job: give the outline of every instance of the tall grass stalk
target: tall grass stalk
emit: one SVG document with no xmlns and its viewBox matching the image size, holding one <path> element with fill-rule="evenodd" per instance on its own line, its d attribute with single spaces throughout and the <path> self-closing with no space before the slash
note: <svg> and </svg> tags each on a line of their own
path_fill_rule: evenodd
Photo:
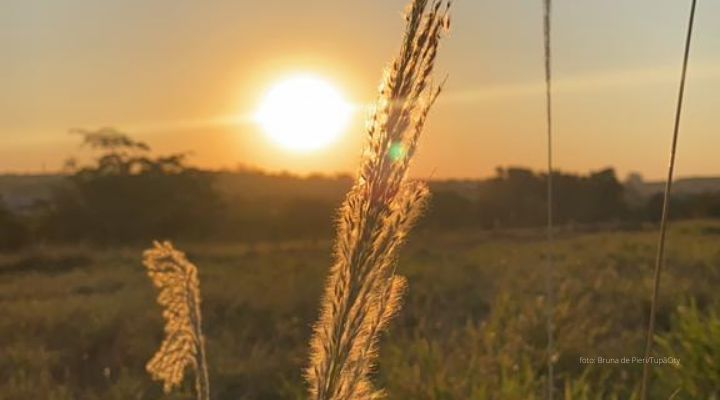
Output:
<svg viewBox="0 0 720 400">
<path fill-rule="evenodd" d="M 554 326 L 553 322 L 554 304 L 554 289 L 553 285 L 554 261 L 554 237 L 553 214 L 553 150 L 552 97 L 551 50 L 551 0 L 543 0 L 544 50 L 544 57 L 546 92 L 546 117 L 547 139 L 547 167 L 548 171 L 547 184 L 547 239 L 545 280 L 546 308 L 547 359 L 547 379 L 546 394 L 548 400 L 554 400 Z"/>
<path fill-rule="evenodd" d="M 665 259 L 664 253 L 670 200 L 679 132 L 689 56 L 697 0 L 692 0 L 685 45 L 681 77 L 676 109 L 672 142 L 668 172 L 664 193 L 659 240 L 654 273 L 650 315 L 647 329 L 643 373 L 641 383 L 640 400 L 648 400 L 648 384 L 652 365 L 648 361 L 652 354 L 652 349 L 654 341 L 655 320 L 660 288 L 660 278 Z"/>
<path fill-rule="evenodd" d="M 422 211 L 429 192 L 425 184 L 408 180 L 408 168 L 430 109 L 442 88 L 433 84 L 432 75 L 441 36 L 449 28 L 448 1 L 412 0 L 406 11 L 406 30 L 399 54 L 385 72 L 378 99 L 367 121 L 367 139 L 357 179 L 340 209 L 335 248 L 335 262 L 328 277 L 319 319 L 311 343 L 310 365 L 306 371 L 312 400 L 361 400 L 379 398 L 383 393 L 373 387 L 369 379 L 376 353 L 378 336 L 399 308 L 406 281 L 395 273 L 397 253 L 413 223 Z"/>
<path fill-rule="evenodd" d="M 185 368 L 190 365 L 195 371 L 197 400 L 209 400 L 209 386 L 208 369 L 205 350 L 205 342 L 201 327 L 200 298 L 199 283 L 196 266 L 187 260 L 185 254 L 177 250 L 168 242 L 155 242 L 153 248 L 144 252 L 144 264 L 153 283 L 159 291 L 157 301 L 162 306 L 165 323 L 165 337 L 160 348 L 147 365 L 147 370 L 154 379 L 163 381 L 165 393 L 170 392 L 172 388 L 182 382 Z"/>
</svg>

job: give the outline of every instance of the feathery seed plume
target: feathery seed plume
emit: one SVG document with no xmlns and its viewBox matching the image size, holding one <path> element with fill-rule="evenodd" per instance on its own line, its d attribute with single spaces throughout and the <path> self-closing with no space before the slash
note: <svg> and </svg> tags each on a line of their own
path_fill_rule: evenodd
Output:
<svg viewBox="0 0 720 400">
<path fill-rule="evenodd" d="M 399 54 L 385 72 L 377 102 L 367 121 L 367 142 L 363 153 L 358 177 L 340 210 L 335 249 L 335 262 L 330 272 L 323 300 L 321 314 L 311 342 L 311 359 L 307 373 L 312 400 L 366 400 L 379 398 L 383 394 L 371 385 L 369 378 L 377 351 L 378 336 L 399 309 L 406 282 L 404 278 L 395 274 L 397 253 L 412 225 L 422 210 L 429 192 L 425 184 L 407 180 L 409 163 L 416 151 L 418 141 L 430 109 L 440 92 L 441 86 L 434 85 L 431 78 L 441 37 L 449 27 L 448 10 L 450 3 L 443 0 L 412 0 L 406 11 L 406 31 Z"/>
<path fill-rule="evenodd" d="M 194 369 L 196 380 L 196 389 L 199 400 L 209 400 L 209 385 L 204 343 L 201 327 L 200 300 L 199 283 L 196 266 L 187 260 L 185 254 L 175 249 L 170 242 L 154 242 L 154 248 L 145 251 L 143 262 L 154 285 L 159 291 L 157 300 L 163 309 L 163 316 L 165 320 L 165 337 L 160 348 L 147 365 L 147 369 L 154 379 L 162 381 L 166 393 L 182 381 L 185 368 L 189 365 Z"/>
</svg>

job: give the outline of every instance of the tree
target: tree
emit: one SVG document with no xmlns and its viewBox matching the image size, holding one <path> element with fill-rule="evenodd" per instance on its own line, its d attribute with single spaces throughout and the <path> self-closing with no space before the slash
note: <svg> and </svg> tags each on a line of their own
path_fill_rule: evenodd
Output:
<svg viewBox="0 0 720 400">
<path fill-rule="evenodd" d="M 133 140 L 128 135 L 111 128 L 104 128 L 96 131 L 76 130 L 72 132 L 82 136 L 84 145 L 100 152 L 98 158 L 89 165 L 75 169 L 65 186 L 56 192 L 53 207 L 45 227 L 49 237 L 61 240 L 88 240 L 103 243 L 124 243 L 163 238 L 201 237 L 208 234 L 218 219 L 222 206 L 221 198 L 214 187 L 211 175 L 187 165 L 185 154 L 174 154 L 167 156 L 151 156 L 151 148 L 144 143 Z"/>
</svg>

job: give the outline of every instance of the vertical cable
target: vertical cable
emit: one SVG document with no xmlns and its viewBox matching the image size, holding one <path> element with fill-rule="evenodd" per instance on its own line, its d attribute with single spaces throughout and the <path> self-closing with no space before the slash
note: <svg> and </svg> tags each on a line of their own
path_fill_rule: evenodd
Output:
<svg viewBox="0 0 720 400">
<path fill-rule="evenodd" d="M 692 0 L 684 53 L 681 77 L 676 109 L 672 144 L 667 178 L 664 193 L 659 240 L 654 273 L 654 279 L 649 320 L 646 339 L 645 350 L 645 355 L 641 385 L 641 391 L 640 400 L 647 400 L 648 396 L 648 384 L 650 372 L 650 367 L 649 358 L 651 357 L 654 338 L 655 320 L 659 295 L 661 272 L 664 265 L 664 254 L 666 233 L 667 229 L 670 198 L 673 177 L 680 123 L 683 102 L 687 69 L 695 14 L 696 6 L 696 0 Z"/>
<path fill-rule="evenodd" d="M 553 220 L 553 184 L 552 119 L 551 50 L 551 0 L 544 0 L 544 50 L 546 97 L 547 139 L 547 238 L 545 284 L 546 298 L 546 305 L 547 353 L 547 400 L 554 400 L 554 334 L 553 319 L 554 307 L 553 284 L 554 263 L 553 256 L 554 247 Z"/>
</svg>

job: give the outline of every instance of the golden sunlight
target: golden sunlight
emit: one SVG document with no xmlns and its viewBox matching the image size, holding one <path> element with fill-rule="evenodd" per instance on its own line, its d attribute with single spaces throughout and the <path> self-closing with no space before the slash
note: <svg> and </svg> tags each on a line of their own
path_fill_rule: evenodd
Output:
<svg viewBox="0 0 720 400">
<path fill-rule="evenodd" d="M 325 79 L 310 75 L 298 75 L 281 80 L 267 91 L 254 115 L 255 120 L 272 140 L 284 148 L 299 151 L 307 151 L 319 149 L 327 146 L 335 140 L 346 128 L 350 119 L 352 108 L 338 88 Z"/>
</svg>

